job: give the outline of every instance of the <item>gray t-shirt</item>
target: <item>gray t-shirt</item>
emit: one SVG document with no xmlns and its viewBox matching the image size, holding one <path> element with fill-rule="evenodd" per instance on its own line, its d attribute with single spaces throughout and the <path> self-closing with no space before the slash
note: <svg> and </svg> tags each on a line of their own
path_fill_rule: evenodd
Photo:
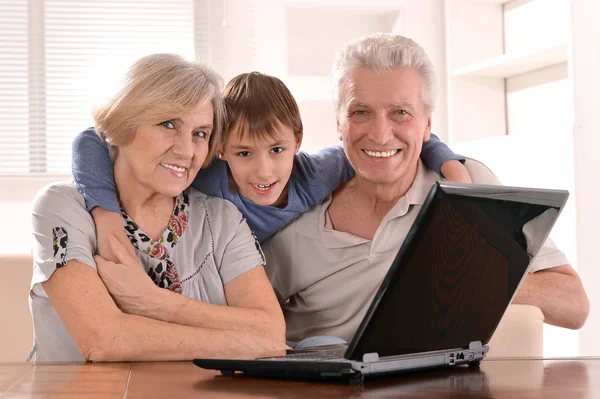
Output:
<svg viewBox="0 0 600 399">
<path fill-rule="evenodd" d="M 227 305 L 223 285 L 259 265 L 264 264 L 264 258 L 259 245 L 241 214 L 233 204 L 224 200 L 208 196 L 190 187 L 178 197 L 168 227 L 159 240 L 152 240 L 123 212 L 123 221 L 125 230 L 136 251 L 139 263 L 158 287 L 181 293 L 193 299 L 220 305 Z M 84 199 L 71 182 L 51 184 L 41 190 L 34 200 L 32 217 L 34 241 L 33 248 L 33 274 L 30 295 L 30 306 L 34 326 L 36 362 L 71 362 L 84 360 L 77 347 L 61 321 L 41 284 L 49 279 L 57 268 L 75 260 L 96 269 L 93 257 L 97 250 L 94 220 L 86 210 Z"/>
</svg>

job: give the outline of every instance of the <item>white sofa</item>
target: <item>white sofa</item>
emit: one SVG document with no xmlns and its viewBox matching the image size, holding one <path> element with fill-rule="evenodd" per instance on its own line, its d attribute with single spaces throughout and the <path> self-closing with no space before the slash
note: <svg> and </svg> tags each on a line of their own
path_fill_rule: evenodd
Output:
<svg viewBox="0 0 600 399">
<path fill-rule="evenodd" d="M 20 254 L 0 254 L 0 320 L 2 321 L 0 329 L 0 362 L 24 361 L 32 345 L 33 339 L 33 331 L 28 302 L 28 294 L 32 271 L 32 260 L 30 255 Z M 511 305 L 507 311 L 490 343 L 490 351 L 487 357 L 502 357 L 543 356 L 543 315 L 539 308 L 526 305 Z"/>
</svg>

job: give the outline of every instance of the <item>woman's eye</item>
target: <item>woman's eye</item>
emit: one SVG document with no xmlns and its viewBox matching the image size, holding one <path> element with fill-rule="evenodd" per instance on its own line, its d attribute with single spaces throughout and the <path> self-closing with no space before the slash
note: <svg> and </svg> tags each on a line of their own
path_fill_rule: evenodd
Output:
<svg viewBox="0 0 600 399">
<path fill-rule="evenodd" d="M 284 151 L 284 148 L 280 147 L 275 147 L 271 149 L 271 153 L 272 152 L 277 154 L 280 153 Z"/>
<path fill-rule="evenodd" d="M 208 137 L 207 133 L 204 131 L 199 131 L 194 133 L 194 137 L 200 138 L 204 138 Z"/>
<path fill-rule="evenodd" d="M 243 151 L 239 152 L 235 155 L 242 157 L 247 157 L 251 154 L 250 153 L 249 151 Z"/>
<path fill-rule="evenodd" d="M 175 129 L 175 126 L 173 122 L 169 120 L 170 121 L 165 121 L 158 124 L 166 128 L 171 129 Z"/>
</svg>

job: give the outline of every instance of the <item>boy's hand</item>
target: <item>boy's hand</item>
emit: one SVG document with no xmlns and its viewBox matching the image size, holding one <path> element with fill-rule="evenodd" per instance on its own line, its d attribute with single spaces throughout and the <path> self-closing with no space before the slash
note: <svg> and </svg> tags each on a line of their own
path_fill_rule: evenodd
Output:
<svg viewBox="0 0 600 399">
<path fill-rule="evenodd" d="M 118 213 L 109 211 L 99 207 L 96 207 L 92 209 L 91 213 L 96 225 L 97 253 L 103 258 L 109 261 L 118 262 L 117 258 L 113 252 L 109 240 L 109 236 L 111 233 L 115 235 L 118 241 L 124 245 L 128 253 L 132 255 L 135 259 L 136 255 L 135 250 L 126 235 L 123 227 L 122 216 Z"/>
<path fill-rule="evenodd" d="M 454 160 L 450 160 L 442 164 L 441 169 L 442 174 L 447 181 L 465 183 L 472 183 L 472 182 L 467 170 L 461 162 Z"/>
</svg>

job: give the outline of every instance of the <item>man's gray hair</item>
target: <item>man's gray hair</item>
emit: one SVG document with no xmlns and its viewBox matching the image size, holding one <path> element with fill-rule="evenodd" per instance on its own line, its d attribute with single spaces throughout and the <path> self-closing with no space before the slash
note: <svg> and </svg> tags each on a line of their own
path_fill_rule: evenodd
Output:
<svg viewBox="0 0 600 399">
<path fill-rule="evenodd" d="M 345 88 L 345 84 L 348 73 L 357 68 L 364 67 L 377 71 L 404 68 L 409 68 L 417 70 L 421 78 L 422 99 L 428 115 L 433 112 L 435 105 L 436 77 L 433 65 L 422 47 L 412 39 L 395 34 L 385 33 L 378 33 L 364 36 L 352 41 L 346 42 L 336 55 L 332 72 L 333 90 L 333 100 L 336 113 L 339 117 L 343 97 L 342 92 Z"/>
</svg>

